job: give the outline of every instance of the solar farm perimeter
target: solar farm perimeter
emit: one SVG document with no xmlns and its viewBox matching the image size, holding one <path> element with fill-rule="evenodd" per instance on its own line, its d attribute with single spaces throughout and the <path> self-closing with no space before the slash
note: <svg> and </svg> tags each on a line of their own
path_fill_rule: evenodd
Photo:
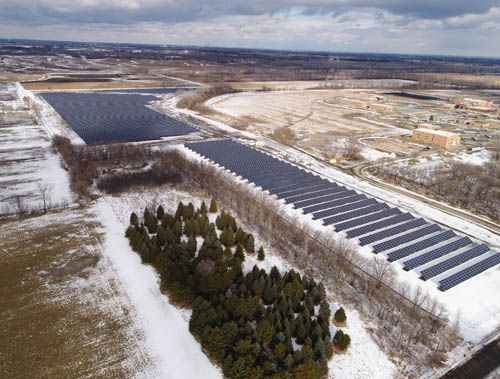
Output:
<svg viewBox="0 0 500 379">
<path fill-rule="evenodd" d="M 163 137 L 184 135 L 198 130 L 182 122 L 155 111 L 145 106 L 150 102 L 158 99 L 154 96 L 131 93 L 122 94 L 102 93 L 85 93 L 53 92 L 51 93 L 42 93 L 43 98 L 50 104 L 69 125 L 87 144 L 96 143 L 125 142 L 132 142 L 152 140 L 157 140 Z M 162 89 L 151 93 L 164 93 Z"/>
<path fill-rule="evenodd" d="M 390 262 L 399 262 L 406 271 L 415 270 L 422 280 L 432 279 L 443 292 L 500 264 L 500 252 L 491 251 L 487 245 L 475 242 L 468 237 L 460 236 L 451 230 L 446 230 L 437 224 L 433 224 L 387 204 L 325 179 L 245 145 L 229 140 L 218 140 L 185 144 L 186 147 L 252 183 L 296 208 L 322 222 L 326 226 L 332 226 L 336 232 L 344 231 L 348 238 L 355 238 L 361 246 L 369 246 L 375 254 L 383 254 Z"/>
</svg>

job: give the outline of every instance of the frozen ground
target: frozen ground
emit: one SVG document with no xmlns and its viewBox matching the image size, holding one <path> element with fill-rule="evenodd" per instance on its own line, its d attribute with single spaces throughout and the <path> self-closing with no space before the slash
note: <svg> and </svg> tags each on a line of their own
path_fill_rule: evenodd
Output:
<svg viewBox="0 0 500 379">
<path fill-rule="evenodd" d="M 142 320 L 152 355 L 157 358 L 159 373 L 170 373 L 166 377 L 198 377 L 202 372 L 204 377 L 220 377 L 221 373 L 210 363 L 188 330 L 189 312 L 180 310 L 168 304 L 168 297 L 160 293 L 157 276 L 151 268 L 141 264 L 139 256 L 131 250 L 123 233 L 129 222 L 129 216 L 132 211 L 142 212 L 145 206 L 153 204 L 157 205 L 162 204 L 167 211 L 174 212 L 180 200 L 187 204 L 190 200 L 197 208 L 203 199 L 208 203 L 209 199 L 202 196 L 195 196 L 180 191 L 151 189 L 143 192 L 134 192 L 118 197 L 104 196 L 97 205 L 106 232 L 107 240 L 104 251 L 109 256 L 123 283 L 132 301 L 136 306 L 138 315 Z M 380 350 L 369 334 L 364 323 L 355 310 L 347 308 L 348 324 L 345 329 L 354 342 L 344 355 L 335 355 L 329 363 L 330 378 L 389 378 L 396 377 L 396 368 Z M 254 255 L 247 255 L 243 269 L 248 272 L 255 264 L 269 271 L 275 265 L 281 270 L 293 268 L 280 258 L 259 236 L 257 231 L 249 229 L 254 234 L 257 247 L 263 245 L 266 252 L 266 260 L 260 263 Z M 332 314 L 337 306 L 332 303 Z"/>
<path fill-rule="evenodd" d="M 67 172 L 63 169 L 60 157 L 52 151 L 50 137 L 45 128 L 33 123 L 28 108 L 11 114 L 6 112 L 7 120 L 18 117 L 22 115 L 27 116 L 23 120 L 0 128 L 0 213 L 9 213 L 15 210 L 15 197 L 20 196 L 25 207 L 38 209 L 43 206 L 40 186 L 48 186 L 47 199 L 48 205 L 53 206 L 68 204 L 74 200 L 69 188 L 69 178 Z"/>
<path fill-rule="evenodd" d="M 128 224 L 128 218 L 132 210 L 140 210 L 132 207 L 137 204 L 134 199 L 105 197 L 98 202 L 95 208 L 98 213 L 105 235 L 103 253 L 110 261 L 116 274 L 135 308 L 137 320 L 145 334 L 145 346 L 155 365 L 151 377 L 180 379 L 201 377 L 208 378 L 220 378 L 222 373 L 213 365 L 202 351 L 200 345 L 189 332 L 188 317 L 185 313 L 170 304 L 167 296 L 160 292 L 159 279 L 153 268 L 142 264 L 139 256 L 132 251 L 124 234 Z M 168 200 L 174 201 L 171 195 Z M 141 194 L 141 200 L 146 198 Z M 167 191 L 162 191 L 167 195 Z"/>
</svg>

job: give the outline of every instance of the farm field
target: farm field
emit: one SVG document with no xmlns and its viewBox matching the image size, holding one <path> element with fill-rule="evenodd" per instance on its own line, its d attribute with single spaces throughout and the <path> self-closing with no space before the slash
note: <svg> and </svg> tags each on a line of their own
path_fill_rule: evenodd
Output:
<svg viewBox="0 0 500 379">
<path fill-rule="evenodd" d="M 86 143 L 130 142 L 161 139 L 161 137 L 183 135 L 197 131 L 193 127 L 146 107 L 149 102 L 157 100 L 155 96 L 132 94 L 74 93 L 44 93 L 40 95 L 49 103 Z"/>
<path fill-rule="evenodd" d="M 0 376 L 4 378 L 93 377 L 130 377 L 138 375 L 152 365 L 151 357 L 144 351 L 141 332 L 133 327 L 132 317 L 134 310 L 102 252 L 103 237 L 95 213 L 89 210 L 66 211 L 23 220 L 0 221 L 0 342 L 3 347 L 0 357 Z"/>
</svg>

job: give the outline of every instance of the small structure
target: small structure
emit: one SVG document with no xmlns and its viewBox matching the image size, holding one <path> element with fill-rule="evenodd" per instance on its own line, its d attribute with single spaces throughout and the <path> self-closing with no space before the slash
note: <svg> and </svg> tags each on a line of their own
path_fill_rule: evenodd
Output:
<svg viewBox="0 0 500 379">
<path fill-rule="evenodd" d="M 372 103 L 370 104 L 369 105 L 369 109 L 372 110 L 376 111 L 380 113 L 390 113 L 393 111 L 393 107 L 389 105 L 386 104 Z"/>
<path fill-rule="evenodd" d="M 412 138 L 420 142 L 436 145 L 442 148 L 446 149 L 460 144 L 460 135 L 458 134 L 443 131 L 439 130 L 435 130 L 424 128 L 418 128 L 413 131 Z"/>
</svg>

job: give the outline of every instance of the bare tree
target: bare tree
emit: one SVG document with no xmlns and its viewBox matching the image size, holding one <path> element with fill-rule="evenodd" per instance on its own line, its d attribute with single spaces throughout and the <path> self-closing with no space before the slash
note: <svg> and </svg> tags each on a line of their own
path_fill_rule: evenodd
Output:
<svg viewBox="0 0 500 379">
<path fill-rule="evenodd" d="M 45 212 L 47 212 L 49 206 L 49 202 L 50 196 L 54 187 L 55 186 L 51 183 L 45 181 L 41 181 L 37 183 L 38 192 L 42 200 L 44 213 Z"/>
<path fill-rule="evenodd" d="M 19 195 L 16 195 L 14 199 L 15 209 L 19 217 L 23 217 L 27 214 L 28 210 L 23 198 Z"/>
<path fill-rule="evenodd" d="M 354 160 L 359 158 L 360 156 L 361 149 L 356 137 L 351 137 L 347 139 L 346 138 L 344 145 L 344 154 L 345 159 L 350 160 Z"/>
</svg>

